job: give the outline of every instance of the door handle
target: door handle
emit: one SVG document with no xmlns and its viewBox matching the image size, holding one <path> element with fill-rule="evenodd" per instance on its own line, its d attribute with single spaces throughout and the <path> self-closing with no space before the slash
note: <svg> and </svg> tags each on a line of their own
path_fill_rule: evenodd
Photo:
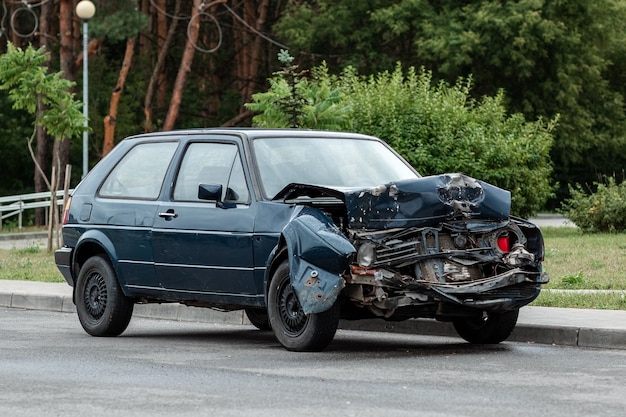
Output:
<svg viewBox="0 0 626 417">
<path fill-rule="evenodd" d="M 162 212 L 158 213 L 158 216 L 167 220 L 170 220 L 174 218 L 177 218 L 178 216 L 174 211 L 173 209 L 170 209 L 165 212 Z"/>
</svg>

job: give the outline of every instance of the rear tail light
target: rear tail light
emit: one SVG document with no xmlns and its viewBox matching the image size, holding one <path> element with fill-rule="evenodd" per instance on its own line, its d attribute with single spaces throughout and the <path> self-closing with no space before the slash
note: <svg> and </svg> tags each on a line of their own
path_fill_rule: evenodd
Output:
<svg viewBox="0 0 626 417">
<path fill-rule="evenodd" d="M 65 204 L 62 223 L 63 225 L 67 224 L 67 223 L 69 219 L 69 211 L 71 203 L 71 198 L 70 196 Z"/>
<path fill-rule="evenodd" d="M 507 236 L 499 236 L 497 240 L 497 244 L 499 248 L 502 252 L 506 253 L 510 252 L 510 244 L 509 237 Z"/>
</svg>

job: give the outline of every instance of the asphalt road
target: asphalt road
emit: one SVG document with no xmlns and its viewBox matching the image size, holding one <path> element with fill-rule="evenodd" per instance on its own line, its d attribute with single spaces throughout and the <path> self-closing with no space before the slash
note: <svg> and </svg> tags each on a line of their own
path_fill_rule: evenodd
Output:
<svg viewBox="0 0 626 417">
<path fill-rule="evenodd" d="M 74 314 L 2 308 L 0 314 L 0 416 L 213 416 L 485 416 L 622 416 L 626 407 L 626 351 L 562 347 L 508 342 L 494 346 L 474 346 L 449 338 L 351 331 L 340 331 L 327 350 L 320 353 L 290 353 L 280 347 L 271 333 L 258 331 L 250 327 L 134 318 L 127 332 L 117 338 L 96 338 L 85 335 Z"/>
</svg>

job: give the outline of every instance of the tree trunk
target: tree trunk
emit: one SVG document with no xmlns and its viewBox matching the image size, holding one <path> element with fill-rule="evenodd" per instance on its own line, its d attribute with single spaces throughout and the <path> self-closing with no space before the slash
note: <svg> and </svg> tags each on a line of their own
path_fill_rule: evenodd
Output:
<svg viewBox="0 0 626 417">
<path fill-rule="evenodd" d="M 251 97 L 255 90 L 255 86 L 262 62 L 261 58 L 262 44 L 265 40 L 260 36 L 253 34 L 253 38 L 248 40 L 244 46 L 244 53 L 248 55 L 246 75 L 242 92 L 242 97 L 243 103 L 251 101 Z M 264 32 L 269 6 L 269 0 L 260 0 L 255 10 L 254 2 L 245 2 L 246 11 L 244 18 L 248 24 L 259 32 Z"/>
<path fill-rule="evenodd" d="M 50 138 L 41 126 L 36 126 L 36 162 L 45 173 L 50 169 L 50 155 L 49 148 Z M 51 12 L 51 6 L 50 2 L 44 2 L 41 6 L 41 11 L 39 27 L 39 45 L 50 51 L 49 41 L 50 35 L 49 17 Z M 35 192 L 42 192 L 48 189 L 45 179 L 37 168 L 34 169 L 34 184 Z M 35 225 L 40 226 L 45 225 L 47 221 L 44 208 L 37 208 L 35 211 Z M 42 112 L 45 108 L 41 100 L 38 100 L 38 112 Z M 50 63 L 48 59 L 45 65 L 48 67 Z"/>
<path fill-rule="evenodd" d="M 19 37 L 17 32 L 14 30 L 8 30 L 9 34 L 11 38 L 11 42 L 16 46 L 21 46 L 22 42 L 21 38 Z M 16 5 L 12 3 L 9 3 L 9 7 L 6 16 L 12 16 L 15 11 L 16 7 Z M 6 5 L 4 1 L 2 2 Z M 17 29 L 19 30 L 19 26 Z"/>
<path fill-rule="evenodd" d="M 200 16 L 199 15 L 199 10 L 202 0 L 193 0 L 193 6 L 191 14 L 190 26 L 188 32 L 188 37 L 176 80 L 173 91 L 169 109 L 163 127 L 163 131 L 173 130 L 178 115 L 187 76 L 191 69 L 191 65 L 196 51 L 195 46 L 198 40 Z"/>
<path fill-rule="evenodd" d="M 124 87 L 127 76 L 131 66 L 135 48 L 136 37 L 132 37 L 127 39 L 125 54 L 116 85 L 111 96 L 109 113 L 104 119 L 104 142 L 102 152 L 102 157 L 106 156 L 111 151 L 115 145 L 114 138 L 116 121 L 119 101 Z"/>
<path fill-rule="evenodd" d="M 74 69 L 73 65 L 74 61 L 74 45 L 73 28 L 74 2 L 71 0 L 60 0 L 60 7 L 59 19 L 60 31 L 60 68 L 64 78 L 71 81 L 75 81 Z M 69 162 L 70 139 L 64 137 L 59 143 L 55 143 L 53 155 L 53 163 L 60 171 L 59 177 L 62 179 L 56 183 L 64 182 L 65 171 L 65 167 Z"/>
<path fill-rule="evenodd" d="M 54 234 L 55 229 L 57 225 L 57 216 L 54 214 L 58 211 L 56 195 L 57 181 L 57 171 L 55 166 L 52 167 L 51 182 L 51 190 L 49 212 L 48 237 L 47 244 L 47 248 L 48 252 L 52 252 L 54 248 L 53 240 Z"/>
<path fill-rule="evenodd" d="M 162 20 L 159 12 L 158 32 L 159 38 L 159 52 L 156 64 L 155 64 L 152 75 L 149 81 L 144 102 L 144 113 L 145 117 L 144 128 L 145 133 L 153 131 L 152 112 L 152 101 L 155 89 L 158 85 L 160 91 L 162 86 L 166 86 L 165 79 L 165 72 L 163 71 L 164 63 L 174 36 L 179 19 L 173 19 L 167 32 L 164 31 L 166 24 L 165 15 Z M 175 4 L 174 17 L 180 13 L 181 0 L 176 0 Z M 166 37 L 161 39 L 162 32 Z M 157 96 L 157 105 L 159 105 L 159 101 Z"/>
<path fill-rule="evenodd" d="M 171 31 L 173 36 L 176 27 L 180 19 L 173 19 L 171 25 L 175 28 L 168 30 L 167 25 L 167 16 L 163 13 L 157 12 L 157 38 L 159 53 L 159 59 L 161 59 L 161 55 L 163 55 L 163 61 L 169 50 L 168 42 L 169 32 Z M 166 101 L 168 90 L 166 71 L 159 69 L 157 83 L 157 87 L 156 100 L 158 108 L 164 108 L 166 105 Z M 176 0 L 175 5 L 175 11 L 172 16 L 178 16 L 181 6 L 181 0 Z M 160 10 L 166 10 L 166 0 L 156 0 Z M 170 38 L 169 43 L 172 41 Z"/>
<path fill-rule="evenodd" d="M 138 48 L 139 50 L 138 55 L 146 55 L 150 52 L 151 48 L 150 35 L 150 22 L 146 29 L 139 34 L 139 43 Z M 139 8 L 143 14 L 150 17 L 150 0 L 142 0 L 138 2 L 140 3 Z"/>
<path fill-rule="evenodd" d="M 242 104 L 251 101 L 251 97 L 254 92 L 262 63 L 261 55 L 264 39 L 257 34 L 252 32 L 250 28 L 259 32 L 264 32 L 270 0 L 261 0 L 259 1 L 249 1 L 243 2 L 243 12 L 240 18 L 244 21 L 235 20 L 234 25 L 235 30 L 234 35 L 235 49 L 236 53 L 234 58 L 235 72 L 238 78 L 237 83 L 242 99 Z M 242 105 L 241 112 L 246 112 Z"/>
<path fill-rule="evenodd" d="M 87 54 L 88 52 L 88 58 L 96 54 L 99 49 L 103 43 L 103 39 L 90 39 L 88 43 Z M 83 64 L 84 57 L 83 56 L 82 43 L 79 48 L 74 47 L 74 50 L 78 52 L 78 54 L 74 64 L 75 68 L 81 68 Z"/>
<path fill-rule="evenodd" d="M 247 64 L 246 59 L 246 54 L 244 53 L 245 37 L 245 29 L 237 18 L 233 22 L 233 30 L 232 37 L 233 35 L 234 52 L 232 64 L 234 68 L 235 79 L 234 82 L 237 89 L 241 94 L 243 88 L 243 81 L 245 77 L 245 68 Z M 237 10 L 233 10 L 233 13 L 237 13 Z"/>
<path fill-rule="evenodd" d="M 221 90 L 222 80 L 219 74 L 219 61 L 216 56 L 216 53 L 210 55 L 208 61 L 207 70 L 205 77 L 209 82 L 210 88 L 206 95 L 205 105 L 207 118 L 213 115 L 218 115 L 220 110 L 221 100 Z M 211 36 L 206 42 L 211 50 L 218 48 L 220 39 L 215 36 Z M 216 15 L 219 5 L 215 4 L 211 8 L 210 12 L 214 15 Z"/>
</svg>

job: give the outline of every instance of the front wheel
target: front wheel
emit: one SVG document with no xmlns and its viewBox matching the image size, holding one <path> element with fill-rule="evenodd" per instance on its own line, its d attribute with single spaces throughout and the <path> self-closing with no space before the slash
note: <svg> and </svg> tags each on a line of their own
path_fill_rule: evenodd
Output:
<svg viewBox="0 0 626 417">
<path fill-rule="evenodd" d="M 454 327 L 460 337 L 473 344 L 497 344 L 507 339 L 515 328 L 519 313 L 519 309 L 502 313 L 488 312 L 484 312 L 482 316 L 457 318 L 453 320 Z"/>
<path fill-rule="evenodd" d="M 291 284 L 289 267 L 288 262 L 284 260 L 273 274 L 268 294 L 268 311 L 270 324 L 278 341 L 289 351 L 320 351 L 327 347 L 334 337 L 339 323 L 339 306 L 337 302 L 328 310 L 320 313 L 306 315 L 303 310 Z"/>
<path fill-rule="evenodd" d="M 108 260 L 101 256 L 93 256 L 86 261 L 80 270 L 75 289 L 75 299 L 77 312 L 81 325 L 87 333 L 93 336 L 119 336 L 127 327 L 131 319 L 134 303 L 127 297 L 122 292 L 115 273 Z"/>
</svg>

